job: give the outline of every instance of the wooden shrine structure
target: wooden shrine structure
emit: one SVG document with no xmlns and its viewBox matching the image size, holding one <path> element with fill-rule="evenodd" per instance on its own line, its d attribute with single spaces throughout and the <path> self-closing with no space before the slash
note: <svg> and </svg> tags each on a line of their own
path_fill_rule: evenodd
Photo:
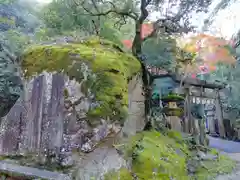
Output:
<svg viewBox="0 0 240 180">
<path fill-rule="evenodd" d="M 216 130 L 215 124 L 215 120 L 217 121 L 217 125 L 219 130 L 219 133 L 221 137 L 225 137 L 225 133 L 223 121 L 223 111 L 221 106 L 219 90 L 225 88 L 225 84 L 215 83 L 211 83 L 204 80 L 195 79 L 188 77 L 183 80 L 182 81 L 182 76 L 164 71 L 162 71 L 162 73 L 155 74 L 151 72 L 151 74 L 149 71 L 148 81 L 150 86 L 152 86 L 153 82 L 157 79 L 166 78 L 170 78 L 173 80 L 175 89 L 180 87 L 181 80 L 182 82 L 182 88 L 184 92 L 185 96 L 184 113 L 183 127 L 183 131 L 187 133 L 192 133 L 192 132 L 194 128 L 194 118 L 191 111 L 191 108 L 193 104 L 201 104 L 206 105 L 209 107 L 214 106 L 214 112 L 212 118 L 208 117 L 208 127 L 213 134 Z"/>
</svg>

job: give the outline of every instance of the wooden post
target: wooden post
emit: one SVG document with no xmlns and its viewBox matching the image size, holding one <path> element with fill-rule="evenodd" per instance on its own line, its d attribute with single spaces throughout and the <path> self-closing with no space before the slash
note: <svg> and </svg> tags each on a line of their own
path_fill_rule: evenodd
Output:
<svg viewBox="0 0 240 180">
<path fill-rule="evenodd" d="M 204 146 L 206 145 L 205 142 L 205 127 L 204 120 L 203 118 L 205 117 L 202 117 L 199 121 L 199 131 L 200 135 L 199 139 L 200 138 L 199 140 L 200 144 Z M 200 102 L 201 106 L 205 106 L 203 104 L 203 100 L 202 96 L 204 92 L 204 88 L 202 86 L 200 91 L 201 93 L 201 97 Z"/>
<path fill-rule="evenodd" d="M 188 124 L 188 131 L 189 133 L 193 133 L 193 128 L 192 130 L 193 126 L 193 119 L 191 115 L 191 90 L 189 86 L 188 92 L 186 93 L 188 93 L 187 106 L 187 110 Z"/>
<path fill-rule="evenodd" d="M 220 101 L 220 95 L 218 90 L 216 90 L 217 97 L 216 100 L 216 113 L 218 124 L 220 136 L 221 137 L 225 138 L 225 131 L 223 123 L 223 116 L 222 109 Z"/>
<path fill-rule="evenodd" d="M 183 128 L 183 132 L 188 133 L 189 131 L 188 127 L 188 123 L 189 119 L 188 120 L 189 116 L 188 118 L 188 112 L 187 107 L 189 95 L 187 93 L 186 95 L 184 105 L 184 115 Z"/>
<path fill-rule="evenodd" d="M 210 134 L 214 134 L 215 132 L 215 126 L 214 117 L 206 117 L 208 118 L 208 122 L 209 130 Z"/>
<path fill-rule="evenodd" d="M 189 91 L 189 87 L 185 85 L 185 95 L 184 110 L 184 118 L 182 126 L 183 130 L 183 132 L 188 133 L 189 133 L 189 121 L 188 110 L 189 112 L 188 108 L 188 104 L 190 100 Z"/>
</svg>

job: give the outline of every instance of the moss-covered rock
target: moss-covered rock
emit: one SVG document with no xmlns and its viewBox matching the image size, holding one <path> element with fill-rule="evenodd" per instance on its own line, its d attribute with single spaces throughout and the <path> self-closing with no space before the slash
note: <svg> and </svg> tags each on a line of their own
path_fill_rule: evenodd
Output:
<svg viewBox="0 0 240 180">
<path fill-rule="evenodd" d="M 126 156 L 132 156 L 132 165 L 131 174 L 137 177 L 142 180 L 156 179 L 158 180 L 174 178 L 179 179 L 180 176 L 182 180 L 188 179 L 187 166 L 186 168 L 187 161 L 187 157 L 189 153 L 187 146 L 181 141 L 181 135 L 177 133 L 169 133 L 169 135 L 164 135 L 156 131 L 148 131 L 137 134 L 130 139 L 125 145 L 124 151 Z M 119 177 L 120 172 L 114 174 Z M 110 176 L 109 174 L 105 176 Z"/>
<path fill-rule="evenodd" d="M 123 180 L 131 180 L 135 179 L 133 178 L 131 173 L 130 173 L 128 169 L 124 168 L 119 169 L 121 170 L 115 171 L 109 172 L 109 173 L 105 175 L 104 180 L 120 180 L 118 179 Z"/>
<path fill-rule="evenodd" d="M 195 151 L 190 151 L 188 144 L 184 136 L 180 133 L 175 131 L 169 130 L 163 134 L 159 132 L 155 131 L 142 132 L 132 137 L 127 141 L 123 144 L 119 145 L 120 149 L 124 151 L 126 159 L 132 158 L 132 166 L 130 170 L 124 169 L 126 168 L 121 169 L 117 172 L 110 172 L 105 176 L 106 180 L 111 179 L 117 179 L 124 180 L 127 176 L 129 180 L 137 178 L 143 180 L 148 180 L 152 179 L 159 180 L 168 180 L 172 179 L 181 180 L 190 180 L 194 179 L 201 180 L 206 180 L 213 179 L 217 174 L 230 172 L 234 168 L 235 163 L 228 158 L 224 156 L 218 154 L 217 150 L 212 150 L 207 153 L 214 155 L 219 155 L 217 159 L 207 160 L 202 160 L 198 158 Z M 194 169 L 194 173 L 190 172 L 189 165 Z M 194 163 L 192 166 L 190 162 Z"/>
<path fill-rule="evenodd" d="M 188 151 L 186 146 L 177 142 L 173 139 L 163 135 L 155 131 L 150 132 L 144 132 L 144 137 L 139 143 L 137 147 L 134 152 L 135 152 L 135 158 L 133 162 L 133 170 L 137 176 L 141 179 L 164 179 L 177 178 L 182 177 L 182 179 L 186 179 L 187 175 L 186 162 L 186 158 L 188 154 Z"/>
<path fill-rule="evenodd" d="M 89 88 L 95 96 L 96 100 L 100 105 L 89 113 L 89 116 L 94 117 L 111 117 L 115 120 L 117 119 L 115 118 L 124 119 L 127 113 L 128 101 L 128 80 L 140 71 L 140 64 L 138 60 L 131 55 L 123 52 L 118 46 L 110 42 L 95 37 L 76 42 L 44 45 L 35 45 L 28 48 L 21 56 L 22 67 L 24 71 L 25 78 L 29 79 L 36 75 L 38 75 L 44 71 L 51 72 L 60 72 L 65 74 L 72 78 L 76 79 L 78 82 L 82 82 L 85 77 L 81 69 L 83 63 L 87 66 L 94 75 L 95 76 L 88 76 L 87 80 L 82 85 L 85 90 Z"/>
</svg>

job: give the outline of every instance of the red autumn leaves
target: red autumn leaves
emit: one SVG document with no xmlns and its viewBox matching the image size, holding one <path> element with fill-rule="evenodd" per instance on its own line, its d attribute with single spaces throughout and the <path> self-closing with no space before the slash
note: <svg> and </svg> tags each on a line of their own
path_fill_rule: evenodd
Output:
<svg viewBox="0 0 240 180">
<path fill-rule="evenodd" d="M 153 29 L 153 25 L 149 23 L 145 23 L 147 24 L 142 24 L 141 34 L 141 38 L 143 39 L 152 33 Z M 123 43 L 126 48 L 131 49 L 132 47 L 132 42 L 134 41 L 130 40 L 123 40 Z"/>
</svg>

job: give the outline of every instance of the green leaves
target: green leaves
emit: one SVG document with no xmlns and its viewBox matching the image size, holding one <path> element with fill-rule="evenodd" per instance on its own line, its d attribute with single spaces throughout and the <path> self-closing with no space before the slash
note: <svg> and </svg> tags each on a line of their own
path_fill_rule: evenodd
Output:
<svg viewBox="0 0 240 180">
<path fill-rule="evenodd" d="M 0 4 L 11 4 L 17 1 L 15 0 L 0 0 Z"/>
<path fill-rule="evenodd" d="M 149 39 L 144 43 L 143 48 L 143 52 L 147 57 L 147 64 L 153 65 L 159 67 L 166 69 L 170 69 L 175 65 L 176 59 L 175 53 L 176 47 L 176 43 L 174 39 L 168 38 L 161 38 L 157 39 Z"/>
</svg>

